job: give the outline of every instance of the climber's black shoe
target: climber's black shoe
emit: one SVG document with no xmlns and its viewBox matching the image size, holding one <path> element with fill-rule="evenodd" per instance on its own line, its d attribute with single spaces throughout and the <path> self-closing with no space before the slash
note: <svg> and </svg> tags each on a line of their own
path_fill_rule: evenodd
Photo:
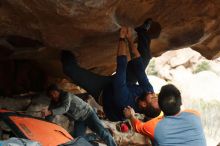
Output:
<svg viewBox="0 0 220 146">
<path fill-rule="evenodd" d="M 152 39 L 157 38 L 159 37 L 161 30 L 161 26 L 158 22 L 154 21 L 150 18 L 149 18 L 145 20 L 143 24 L 135 28 L 135 30 L 138 34 L 141 33 L 146 35 Z"/>
<path fill-rule="evenodd" d="M 143 24 L 135 28 L 135 31 L 138 32 L 143 31 L 147 32 L 150 28 L 152 24 L 153 20 L 150 18 L 149 18 L 145 20 Z"/>
</svg>

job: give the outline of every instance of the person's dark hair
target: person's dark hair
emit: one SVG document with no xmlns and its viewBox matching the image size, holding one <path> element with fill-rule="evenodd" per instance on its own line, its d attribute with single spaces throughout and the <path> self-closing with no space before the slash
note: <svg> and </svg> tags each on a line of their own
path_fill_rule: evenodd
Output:
<svg viewBox="0 0 220 146">
<path fill-rule="evenodd" d="M 160 92 L 158 96 L 158 102 L 160 107 L 164 114 L 164 115 L 169 116 L 171 116 L 177 114 L 180 110 L 180 108 L 182 104 L 181 98 L 181 94 L 179 90 L 173 85 L 171 84 L 167 84 L 169 85 L 166 85 L 162 87 Z"/>
<path fill-rule="evenodd" d="M 154 118 L 158 116 L 159 116 L 159 115 L 161 111 L 160 109 L 155 109 L 150 103 L 143 112 L 144 112 L 145 116 L 147 116 L 149 118 Z M 142 93 L 140 97 L 139 95 L 138 101 L 145 101 L 148 94 L 151 94 L 151 92 L 144 92 L 143 95 Z"/>
<path fill-rule="evenodd" d="M 139 100 L 142 101 L 146 100 L 147 93 L 148 94 L 150 93 L 145 92 L 143 93 L 138 97 L 138 102 Z"/>
<path fill-rule="evenodd" d="M 49 97 L 51 91 L 57 91 L 61 92 L 62 90 L 57 86 L 59 85 L 54 84 L 50 84 L 52 85 L 49 85 L 47 89 L 46 93 Z"/>
<path fill-rule="evenodd" d="M 154 118 L 160 115 L 161 111 L 159 108 L 157 109 L 151 106 L 153 105 L 149 104 L 145 110 L 144 113 L 146 117 L 150 118 Z"/>
</svg>

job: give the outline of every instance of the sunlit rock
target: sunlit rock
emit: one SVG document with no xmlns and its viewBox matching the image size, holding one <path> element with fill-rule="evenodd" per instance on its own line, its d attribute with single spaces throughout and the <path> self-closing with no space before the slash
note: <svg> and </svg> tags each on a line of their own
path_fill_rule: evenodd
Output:
<svg viewBox="0 0 220 146">
<path fill-rule="evenodd" d="M 152 85 L 154 89 L 154 91 L 157 95 L 158 94 L 162 86 L 166 85 L 168 83 L 166 81 L 156 76 L 151 76 L 153 75 L 149 76 L 148 75 L 149 80 Z"/>
</svg>

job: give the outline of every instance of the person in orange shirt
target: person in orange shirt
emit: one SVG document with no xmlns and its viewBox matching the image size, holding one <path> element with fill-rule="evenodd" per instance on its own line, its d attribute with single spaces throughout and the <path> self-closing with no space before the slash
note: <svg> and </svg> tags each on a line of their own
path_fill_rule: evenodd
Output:
<svg viewBox="0 0 220 146">
<path fill-rule="evenodd" d="M 169 84 L 162 87 L 160 92 L 158 96 L 158 102 L 160 107 L 164 114 L 164 116 L 159 116 L 148 121 L 144 123 L 139 120 L 135 117 L 135 113 L 133 109 L 129 106 L 124 109 L 124 114 L 126 118 L 130 119 L 132 125 L 136 132 L 140 133 L 140 134 L 148 136 L 152 141 L 153 145 L 160 146 L 206 146 L 206 142 L 202 126 L 200 117 L 198 112 L 193 110 L 187 110 L 181 111 L 181 106 L 182 104 L 180 91 L 172 84 Z"/>
</svg>

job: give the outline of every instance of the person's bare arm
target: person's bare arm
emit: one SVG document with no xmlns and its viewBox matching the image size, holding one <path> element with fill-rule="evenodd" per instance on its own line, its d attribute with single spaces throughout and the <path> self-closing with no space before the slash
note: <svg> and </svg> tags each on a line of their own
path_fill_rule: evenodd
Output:
<svg viewBox="0 0 220 146">
<path fill-rule="evenodd" d="M 52 115 L 61 115 L 66 113 L 66 111 L 67 113 L 71 105 L 71 97 L 68 95 L 64 97 L 63 98 L 61 102 L 61 105 L 58 107 L 51 109 L 42 109 L 41 113 L 42 115 L 42 117 L 44 117 Z"/>
<path fill-rule="evenodd" d="M 117 56 L 120 56 L 125 55 L 126 57 L 127 53 L 126 55 L 127 45 L 126 40 L 127 28 L 125 27 L 121 27 L 120 32 L 120 36 L 118 46 Z"/>
<path fill-rule="evenodd" d="M 133 34 L 132 33 L 132 28 L 128 28 L 127 31 L 126 37 L 128 41 L 129 49 L 130 49 L 132 54 L 131 53 L 131 58 L 136 58 L 140 57 L 140 54 L 138 50 L 137 51 L 137 46 L 138 45 L 134 44 Z"/>
<path fill-rule="evenodd" d="M 116 61 L 117 60 L 116 72 L 114 76 L 113 83 L 113 90 L 114 94 L 113 98 L 118 101 L 116 103 L 118 107 L 124 107 L 124 103 L 127 103 L 127 100 L 129 100 L 129 92 L 126 81 L 126 77 L 127 63 L 127 52 L 126 54 L 127 46 L 127 42 L 126 37 L 125 37 L 127 32 L 127 28 L 126 27 L 122 27 L 120 31 L 118 47 L 117 57 Z"/>
<path fill-rule="evenodd" d="M 134 109 L 129 106 L 123 109 L 125 110 L 123 111 L 126 118 L 127 118 L 131 121 L 132 125 L 136 132 L 140 133 L 140 134 L 148 136 L 152 139 L 154 139 L 154 131 L 158 122 L 162 119 L 158 117 L 151 120 L 148 120 L 150 121 L 144 123 L 136 118 L 135 115 Z"/>
</svg>

